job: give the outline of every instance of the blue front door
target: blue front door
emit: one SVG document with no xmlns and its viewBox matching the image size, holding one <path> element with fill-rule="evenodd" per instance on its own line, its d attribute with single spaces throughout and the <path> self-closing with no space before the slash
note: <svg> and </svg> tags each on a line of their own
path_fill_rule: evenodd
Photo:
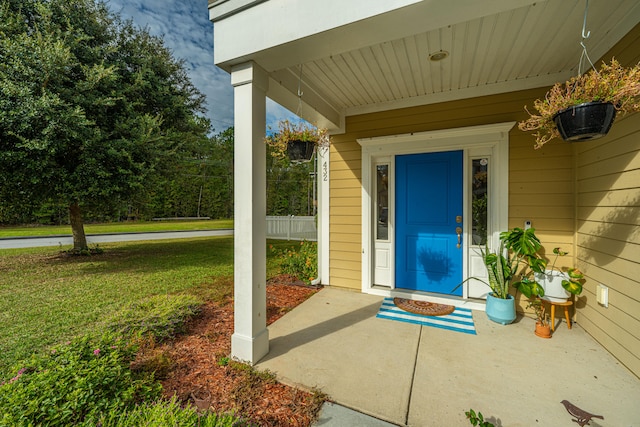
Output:
<svg viewBox="0 0 640 427">
<path fill-rule="evenodd" d="M 445 152 L 405 155 L 396 155 L 396 287 L 414 290 L 454 295 L 462 295 L 462 287 L 452 291 L 462 281 L 462 261 L 463 257 L 462 236 L 462 151 Z"/>
</svg>

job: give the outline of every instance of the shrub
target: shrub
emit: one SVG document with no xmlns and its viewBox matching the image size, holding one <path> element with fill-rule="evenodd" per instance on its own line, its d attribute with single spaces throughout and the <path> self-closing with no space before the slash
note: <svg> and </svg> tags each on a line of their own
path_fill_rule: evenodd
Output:
<svg viewBox="0 0 640 427">
<path fill-rule="evenodd" d="M 100 419 L 100 425 L 103 427 L 120 427 L 137 426 L 154 427 L 177 426 L 222 427 L 236 427 L 249 426 L 245 423 L 232 415 L 218 415 L 210 412 L 198 413 L 196 409 L 189 406 L 182 409 L 175 396 L 169 401 L 162 400 L 155 403 L 147 403 L 136 407 L 125 412 L 115 410 L 111 411 Z"/>
<path fill-rule="evenodd" d="M 136 359 L 130 364 L 130 369 L 135 372 L 139 372 L 143 373 L 152 374 L 156 379 L 161 380 L 166 379 L 170 372 L 173 366 L 173 361 L 162 348 L 156 348 L 154 343 L 150 341 L 142 341 L 141 351 L 137 355 Z M 143 348 L 143 346 L 147 346 L 147 348 Z"/>
<path fill-rule="evenodd" d="M 61 251 L 61 253 L 70 256 L 84 256 L 99 255 L 104 253 L 104 250 L 97 245 L 94 247 L 89 247 L 81 249 L 72 248 L 70 249 Z"/>
<path fill-rule="evenodd" d="M 102 414 L 124 410 L 144 401 L 158 399 L 162 386 L 150 375 L 134 375 L 128 367 L 135 354 L 137 348 L 108 334 L 98 338 L 82 337 L 55 348 L 45 355 L 34 356 L 15 371 L 15 376 L 0 385 L 0 425 L 15 426 L 41 425 L 54 426 L 77 425 L 95 425 Z"/>
<path fill-rule="evenodd" d="M 271 246 L 271 250 L 275 251 L 278 257 L 278 262 L 281 273 L 294 276 L 308 284 L 318 277 L 317 246 L 316 242 L 302 241 L 296 249 L 292 248 L 279 251 Z"/>
<path fill-rule="evenodd" d="M 201 312 L 202 301 L 196 297 L 189 295 L 156 295 L 128 305 L 107 320 L 107 326 L 109 330 L 126 336 L 138 336 L 148 337 L 157 343 L 173 338 L 178 334 L 184 332 L 187 321 Z"/>
</svg>

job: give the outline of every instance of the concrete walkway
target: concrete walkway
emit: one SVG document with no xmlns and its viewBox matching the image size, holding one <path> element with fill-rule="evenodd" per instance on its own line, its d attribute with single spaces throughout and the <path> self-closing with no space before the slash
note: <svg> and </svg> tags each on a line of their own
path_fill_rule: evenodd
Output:
<svg viewBox="0 0 640 427">
<path fill-rule="evenodd" d="M 88 244 L 95 244 L 109 242 L 140 241 L 189 238 L 233 235 L 234 229 L 214 229 L 212 230 L 195 230 L 173 231 L 141 232 L 108 233 L 98 234 L 86 234 Z M 0 238 L 0 249 L 59 246 L 73 245 L 73 237 L 70 235 L 52 235 L 50 236 L 38 236 L 16 237 Z"/>
<path fill-rule="evenodd" d="M 503 326 L 489 321 L 484 312 L 473 312 L 477 335 L 471 335 L 429 327 L 375 318 L 383 298 L 327 287 L 270 326 L 270 353 L 258 363 L 257 368 L 274 371 L 283 382 L 308 388 L 317 387 L 329 395 L 338 407 L 325 407 L 317 426 L 351 426 L 343 407 L 374 417 L 358 425 L 376 425 L 381 420 L 398 425 L 421 426 L 469 426 L 464 413 L 471 408 L 481 413 L 497 426 L 513 427 L 548 426 L 577 426 L 561 402 L 567 400 L 586 411 L 604 416 L 604 420 L 592 420 L 590 426 L 640 426 L 640 380 L 628 371 L 576 324 L 570 331 L 564 322 L 558 326 L 552 339 L 546 340 L 534 336 L 534 319 L 524 318 L 511 325 Z"/>
</svg>

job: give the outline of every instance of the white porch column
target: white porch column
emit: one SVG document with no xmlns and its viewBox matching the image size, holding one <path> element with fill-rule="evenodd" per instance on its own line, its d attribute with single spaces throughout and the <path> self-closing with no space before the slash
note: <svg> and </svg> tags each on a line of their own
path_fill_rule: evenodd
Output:
<svg viewBox="0 0 640 427">
<path fill-rule="evenodd" d="M 329 209 L 329 159 L 330 147 L 317 148 L 318 164 L 318 169 L 317 173 L 319 177 L 318 181 L 318 222 L 317 247 L 319 266 L 319 276 L 323 285 L 328 285 L 330 272 L 329 267 Z"/>
<path fill-rule="evenodd" d="M 268 87 L 268 77 L 265 71 L 252 61 L 232 67 L 231 82 L 234 88 L 234 240 L 234 333 L 231 338 L 231 357 L 254 364 L 269 352 L 269 339 L 266 324 L 266 184 L 266 150 L 264 142 L 266 119 L 266 91 Z"/>
</svg>

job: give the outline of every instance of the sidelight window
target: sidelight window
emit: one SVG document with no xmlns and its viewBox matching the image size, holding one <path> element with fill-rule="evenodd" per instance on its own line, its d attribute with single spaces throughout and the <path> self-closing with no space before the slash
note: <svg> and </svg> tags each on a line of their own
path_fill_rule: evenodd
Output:
<svg viewBox="0 0 640 427">
<path fill-rule="evenodd" d="M 388 186 L 389 182 L 389 164 L 378 164 L 376 167 L 376 195 L 375 199 L 376 213 L 375 212 L 376 236 L 376 240 L 389 240 L 389 229 L 388 225 L 389 215 L 389 190 Z"/>
<path fill-rule="evenodd" d="M 472 244 L 477 245 L 485 245 L 487 241 L 488 195 L 488 174 L 489 158 L 472 159 L 472 171 L 471 175 L 472 179 L 471 188 L 472 198 L 471 202 L 472 208 Z"/>
</svg>

